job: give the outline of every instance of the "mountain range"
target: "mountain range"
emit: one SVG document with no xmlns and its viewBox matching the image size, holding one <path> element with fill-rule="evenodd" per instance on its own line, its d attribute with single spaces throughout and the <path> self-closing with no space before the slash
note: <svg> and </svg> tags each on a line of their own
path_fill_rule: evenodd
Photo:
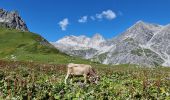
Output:
<svg viewBox="0 0 170 100">
<path fill-rule="evenodd" d="M 92 38 L 83 35 L 79 36 L 75 36 L 73 35 L 64 37 L 55 42 L 51 42 L 55 47 L 61 51 L 70 55 L 77 56 L 97 62 L 99 62 L 105 64 L 135 64 L 143 66 L 170 66 L 170 25 L 164 25 L 166 26 L 155 24 L 148 23 L 141 21 L 139 21 L 118 36 L 108 40 L 109 39 L 104 39 L 99 33 L 95 34 Z"/>
<path fill-rule="evenodd" d="M 55 42 L 49 42 L 38 34 L 30 32 L 26 24 L 17 11 L 7 11 L 3 9 L 0 9 L 0 43 L 1 41 L 0 48 L 0 58 L 5 59 L 17 58 L 17 60 L 39 60 L 48 61 L 50 59 L 58 63 L 63 62 L 71 62 L 73 58 L 70 56 L 78 56 L 82 58 L 89 59 L 89 60 L 80 60 L 87 62 L 90 60 L 96 62 L 99 62 L 105 64 L 135 64 L 143 66 L 170 66 L 170 25 L 161 25 L 148 23 L 141 21 L 136 22 L 135 24 L 119 35 L 111 39 L 106 39 L 97 32 L 93 37 L 88 37 L 83 35 L 79 36 L 75 36 L 73 35 L 64 37 Z M 77 62 L 79 58 L 75 58 Z M 69 55 L 65 55 L 65 53 L 68 54 Z"/>
</svg>

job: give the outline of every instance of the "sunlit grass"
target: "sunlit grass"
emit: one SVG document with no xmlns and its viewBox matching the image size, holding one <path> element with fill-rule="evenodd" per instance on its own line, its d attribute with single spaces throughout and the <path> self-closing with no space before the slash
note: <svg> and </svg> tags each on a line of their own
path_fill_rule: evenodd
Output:
<svg viewBox="0 0 170 100">
<path fill-rule="evenodd" d="M 72 84 L 65 85 L 63 81 L 65 77 L 66 71 L 66 64 L 44 64 L 40 63 L 22 62 L 12 62 L 0 61 L 0 97 L 4 99 L 10 98 L 21 99 L 79 99 L 111 99 L 109 100 L 116 99 L 170 99 L 170 88 L 169 90 L 170 84 L 170 68 L 158 67 L 160 68 L 144 68 L 136 67 L 132 65 L 107 66 L 91 64 L 96 69 L 98 73 L 101 78 L 100 83 L 96 85 L 91 83 L 85 84 L 79 82 L 75 82 Z"/>
</svg>

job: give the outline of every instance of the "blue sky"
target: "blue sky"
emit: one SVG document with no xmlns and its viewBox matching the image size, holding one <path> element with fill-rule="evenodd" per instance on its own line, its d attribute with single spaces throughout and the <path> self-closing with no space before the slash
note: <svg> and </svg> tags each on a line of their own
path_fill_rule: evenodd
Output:
<svg viewBox="0 0 170 100">
<path fill-rule="evenodd" d="M 123 32 L 129 27 L 139 20 L 144 20 L 142 21 L 153 23 L 157 23 L 163 25 L 170 23 L 170 0 L 8 0 L 10 1 L 4 0 L 0 0 L 0 8 L 3 8 L 7 10 L 17 10 L 20 14 L 26 23 L 30 31 L 37 33 L 41 35 L 50 41 L 55 41 L 67 35 L 86 35 L 91 37 L 94 33 L 99 33 L 106 38 L 111 38 Z M 64 19 L 67 19 L 68 23 L 67 27 L 63 31 L 58 23 Z M 82 16 L 87 16 L 87 20 L 80 20 L 84 22 L 84 23 L 77 22 Z M 107 10 L 112 11 L 109 18 Z M 94 21 L 90 18 L 92 15 L 95 19 Z M 97 18 L 101 16 L 103 18 Z M 115 14 L 115 16 L 111 15 Z"/>
</svg>

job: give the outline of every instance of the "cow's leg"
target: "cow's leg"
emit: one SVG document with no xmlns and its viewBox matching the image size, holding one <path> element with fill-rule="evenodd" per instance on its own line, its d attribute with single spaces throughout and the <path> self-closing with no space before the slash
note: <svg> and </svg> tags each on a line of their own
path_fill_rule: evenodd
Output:
<svg viewBox="0 0 170 100">
<path fill-rule="evenodd" d="M 82 75 L 84 76 L 84 83 L 87 83 L 87 74 Z"/>
<path fill-rule="evenodd" d="M 71 85 L 73 82 L 73 78 L 74 76 L 72 74 L 70 81 Z"/>
<path fill-rule="evenodd" d="M 67 84 L 67 80 L 69 76 L 69 74 L 67 74 L 65 78 L 65 84 Z"/>
</svg>

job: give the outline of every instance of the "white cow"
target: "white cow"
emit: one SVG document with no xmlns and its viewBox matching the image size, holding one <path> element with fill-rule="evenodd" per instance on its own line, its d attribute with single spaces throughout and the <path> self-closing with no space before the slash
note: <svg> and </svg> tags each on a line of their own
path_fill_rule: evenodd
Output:
<svg viewBox="0 0 170 100">
<path fill-rule="evenodd" d="M 72 78 L 74 76 L 84 76 L 84 81 L 85 79 L 84 83 L 87 83 L 87 78 L 88 78 L 90 82 L 93 82 L 97 84 L 97 83 L 99 79 L 99 78 L 94 70 L 91 66 L 92 65 L 80 64 L 69 63 L 67 66 L 67 74 L 65 78 L 65 84 L 67 84 L 67 80 L 70 76 Z"/>
</svg>

